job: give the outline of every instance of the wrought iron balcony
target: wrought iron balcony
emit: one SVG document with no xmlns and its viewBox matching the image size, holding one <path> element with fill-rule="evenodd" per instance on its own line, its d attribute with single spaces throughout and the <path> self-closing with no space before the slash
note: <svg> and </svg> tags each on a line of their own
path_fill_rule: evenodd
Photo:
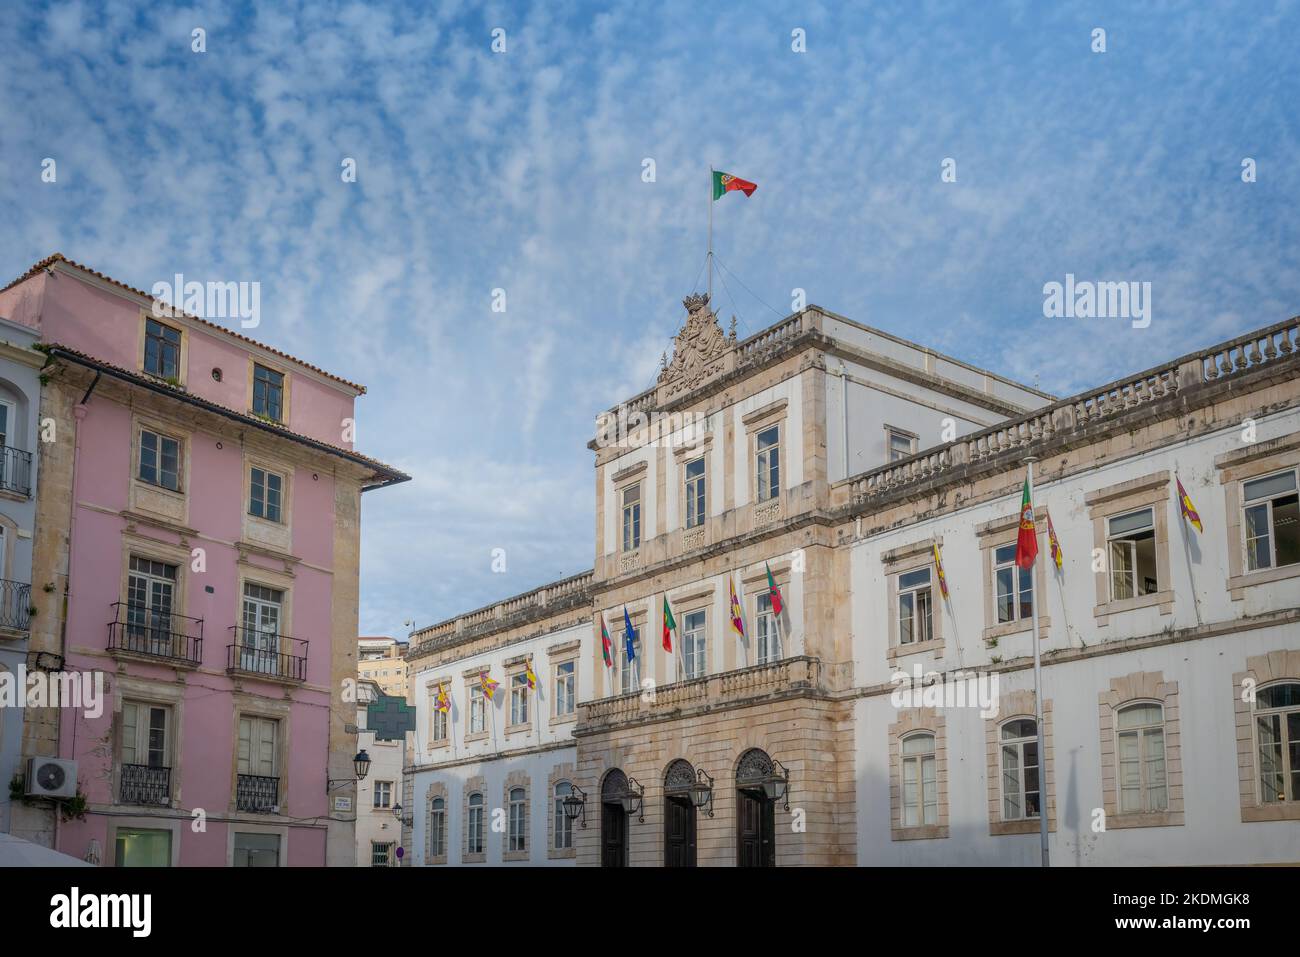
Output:
<svg viewBox="0 0 1300 957">
<path fill-rule="evenodd" d="M 245 674 L 286 682 L 303 682 L 306 678 L 307 641 L 256 629 L 231 626 L 233 643 L 228 646 L 227 671 L 234 673 Z"/>
<path fill-rule="evenodd" d="M 30 623 L 30 584 L 6 580 L 0 580 L 0 627 L 21 631 L 28 631 Z"/>
<path fill-rule="evenodd" d="M 32 452 L 6 446 L 0 446 L 0 489 L 25 496 L 31 496 L 31 474 Z"/>
<path fill-rule="evenodd" d="M 119 602 L 113 604 L 115 621 L 109 623 L 108 650 L 197 665 L 202 661 L 203 620 L 182 615 L 165 613 L 141 605 Z"/>
<path fill-rule="evenodd" d="M 170 803 L 170 768 L 166 767 L 134 764 L 122 764 L 120 770 L 119 804 L 165 806 Z"/>
<path fill-rule="evenodd" d="M 276 813 L 278 806 L 278 792 L 279 778 L 245 774 L 237 774 L 236 806 L 239 811 L 258 813 Z"/>
</svg>

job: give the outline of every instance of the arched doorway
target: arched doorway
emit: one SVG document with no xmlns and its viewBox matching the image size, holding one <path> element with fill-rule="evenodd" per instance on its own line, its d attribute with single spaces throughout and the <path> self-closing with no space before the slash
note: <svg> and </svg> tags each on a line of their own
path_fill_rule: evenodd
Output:
<svg viewBox="0 0 1300 957">
<path fill-rule="evenodd" d="M 607 773 L 601 787 L 601 867 L 626 867 L 628 863 L 628 817 L 621 800 L 629 790 L 627 777 L 620 769 L 613 769 Z"/>
<path fill-rule="evenodd" d="M 775 802 L 766 795 L 763 784 L 774 776 L 775 767 L 771 758 L 762 749 L 750 749 L 741 756 L 736 769 L 737 807 L 737 867 L 775 867 Z"/>
<path fill-rule="evenodd" d="M 687 761 L 678 758 L 669 764 L 664 777 L 664 867 L 696 867 L 696 810 L 691 794 L 691 788 L 696 779 L 695 768 Z"/>
</svg>

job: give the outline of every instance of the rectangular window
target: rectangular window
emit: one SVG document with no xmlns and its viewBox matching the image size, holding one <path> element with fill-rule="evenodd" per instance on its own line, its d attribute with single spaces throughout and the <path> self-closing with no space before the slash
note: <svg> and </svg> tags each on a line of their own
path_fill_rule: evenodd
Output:
<svg viewBox="0 0 1300 957">
<path fill-rule="evenodd" d="M 1003 821 L 1015 821 L 1039 817 L 1040 793 L 1036 722 L 1017 718 L 1001 728 L 1001 767 L 1002 773 Z"/>
<path fill-rule="evenodd" d="M 178 572 L 177 566 L 132 555 L 129 562 L 125 638 L 127 650 L 170 657 L 173 652 L 173 604 Z"/>
<path fill-rule="evenodd" d="M 930 641 L 933 635 L 932 626 L 931 572 L 928 567 L 898 575 L 898 639 L 900 645 Z"/>
<path fill-rule="evenodd" d="M 510 692 L 510 722 L 512 726 L 529 724 L 529 716 L 528 695 L 529 691 L 526 674 L 521 673 L 512 676 Z"/>
<path fill-rule="evenodd" d="M 478 733 L 486 731 L 486 698 L 481 687 L 476 683 L 470 688 L 470 710 L 469 733 Z"/>
<path fill-rule="evenodd" d="M 445 741 L 448 736 L 448 731 L 447 712 L 434 708 L 432 715 L 433 720 L 432 735 L 432 740 L 437 741 Z"/>
<path fill-rule="evenodd" d="M 121 758 L 123 764 L 162 768 L 169 767 L 169 708 L 160 705 L 123 701 L 122 721 L 123 727 Z"/>
<path fill-rule="evenodd" d="M 279 422 L 283 420 L 283 374 L 259 365 L 255 365 L 253 387 L 253 413 Z"/>
<path fill-rule="evenodd" d="M 177 381 L 179 377 L 180 348 L 181 336 L 180 331 L 151 319 L 146 319 L 144 372 L 166 380 Z"/>
<path fill-rule="evenodd" d="M 482 793 L 475 793 L 468 796 L 467 833 L 466 849 L 468 854 L 483 854 L 485 850 L 484 815 L 484 799 Z"/>
<path fill-rule="evenodd" d="M 1156 561 L 1155 534 L 1152 509 L 1150 507 L 1108 518 L 1108 548 L 1111 564 L 1111 599 L 1116 601 L 1156 593 L 1159 589 Z"/>
<path fill-rule="evenodd" d="M 144 482 L 174 491 L 179 491 L 180 442 L 176 439 L 161 435 L 143 428 L 140 434 L 140 448 L 138 478 Z"/>
<path fill-rule="evenodd" d="M 522 852 L 527 850 L 527 808 L 526 793 L 523 788 L 515 788 L 510 791 L 508 797 L 509 804 L 508 811 L 508 850 L 512 852 Z"/>
<path fill-rule="evenodd" d="M 706 613 L 702 610 L 687 613 L 683 618 L 682 627 L 682 653 L 686 679 L 702 678 L 707 672 L 706 645 Z"/>
<path fill-rule="evenodd" d="M 279 523 L 281 519 L 283 480 L 281 475 L 253 466 L 250 477 L 250 491 L 248 511 L 250 515 Z"/>
<path fill-rule="evenodd" d="M 629 660 L 626 631 L 619 638 L 618 659 L 620 663 L 620 685 L 621 693 L 629 693 L 639 689 L 640 638 L 638 634 L 632 639 L 632 646 L 635 656 Z"/>
<path fill-rule="evenodd" d="M 887 429 L 888 441 L 888 462 L 893 462 L 910 457 L 915 453 L 915 438 L 909 434 L 892 429 Z"/>
<path fill-rule="evenodd" d="M 1167 809 L 1163 716 L 1163 708 L 1157 704 L 1138 704 L 1121 709 L 1118 714 L 1118 753 L 1120 800 L 1120 811 L 1125 813 L 1163 811 Z"/>
<path fill-rule="evenodd" d="M 998 625 L 1028 619 L 1032 616 L 1032 571 L 1019 568 L 1015 562 L 1017 546 L 1013 543 L 994 549 L 994 595 Z"/>
<path fill-rule="evenodd" d="M 902 826 L 907 827 L 938 825 L 937 774 L 935 755 L 935 738 L 929 734 L 915 734 L 902 741 Z"/>
<path fill-rule="evenodd" d="M 686 528 L 698 527 L 704 522 L 706 501 L 705 494 L 705 458 L 701 457 L 686 464 L 685 473 Z"/>
<path fill-rule="evenodd" d="M 756 440 L 756 484 L 758 500 L 763 501 L 778 497 L 780 488 L 780 461 L 779 426 L 772 426 L 758 433 Z"/>
<path fill-rule="evenodd" d="M 156 830 L 119 827 L 116 831 L 116 840 L 115 867 L 170 867 L 172 863 L 171 846 L 172 832 L 168 830 Z"/>
<path fill-rule="evenodd" d="M 288 661 L 282 659 L 280 641 L 284 591 L 247 582 L 243 590 L 243 628 L 240 637 L 240 666 L 242 670 L 273 674 L 287 673 Z"/>
<path fill-rule="evenodd" d="M 636 483 L 624 489 L 622 493 L 622 525 L 623 551 L 633 551 L 640 547 L 641 535 L 641 518 L 640 483 Z"/>
<path fill-rule="evenodd" d="M 446 815 L 444 798 L 435 798 L 432 803 L 430 815 L 429 856 L 433 858 L 441 857 L 446 854 L 445 841 Z"/>
<path fill-rule="evenodd" d="M 274 834 L 234 832 L 233 867 L 278 867 L 280 854 L 280 837 Z"/>
<path fill-rule="evenodd" d="M 373 785 L 373 808 L 390 808 L 392 795 L 392 782 L 388 781 L 375 781 Z"/>
<path fill-rule="evenodd" d="M 773 613 L 770 593 L 762 592 L 756 596 L 755 632 L 757 640 L 758 663 L 762 664 L 778 660 L 782 657 L 778 619 Z"/>
<path fill-rule="evenodd" d="M 1300 499 L 1297 495 L 1296 471 L 1292 470 L 1244 482 L 1242 486 L 1245 543 L 1248 571 L 1281 567 L 1300 563 Z"/>
<path fill-rule="evenodd" d="M 237 762 L 237 774 L 277 778 L 278 757 L 277 752 L 278 720 L 254 716 L 240 716 Z"/>
<path fill-rule="evenodd" d="M 576 702 L 576 661 L 565 661 L 555 666 L 555 688 L 556 716 L 574 715 Z"/>
<path fill-rule="evenodd" d="M 394 843 L 386 843 L 372 842 L 372 867 L 386 867 L 393 866 L 394 856 Z"/>
<path fill-rule="evenodd" d="M 564 811 L 564 800 L 574 792 L 571 782 L 563 781 L 556 785 L 554 799 L 554 816 L 553 829 L 555 850 L 565 850 L 573 847 L 573 822 Z"/>
</svg>

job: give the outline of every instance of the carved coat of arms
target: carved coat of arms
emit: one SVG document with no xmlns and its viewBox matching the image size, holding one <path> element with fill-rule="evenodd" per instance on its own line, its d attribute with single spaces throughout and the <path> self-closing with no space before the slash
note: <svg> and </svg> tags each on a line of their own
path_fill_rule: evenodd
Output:
<svg viewBox="0 0 1300 957">
<path fill-rule="evenodd" d="M 709 295 L 692 295 L 684 298 L 683 303 L 688 313 L 686 323 L 676 336 L 672 360 L 663 369 L 658 379 L 659 384 L 671 383 L 668 392 L 669 396 L 691 391 L 724 368 L 723 357 L 735 343 L 734 335 L 729 338 L 723 332 L 709 304 Z"/>
</svg>

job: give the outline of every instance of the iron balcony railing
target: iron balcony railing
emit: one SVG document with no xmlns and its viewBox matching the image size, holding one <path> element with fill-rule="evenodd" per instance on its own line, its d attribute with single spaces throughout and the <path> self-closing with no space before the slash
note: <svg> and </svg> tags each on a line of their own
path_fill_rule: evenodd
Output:
<svg viewBox="0 0 1300 957">
<path fill-rule="evenodd" d="M 31 473 L 32 453 L 24 450 L 6 446 L 0 446 L 0 489 L 29 497 L 31 491 Z"/>
<path fill-rule="evenodd" d="M 166 767 L 134 764 L 122 764 L 121 768 L 119 794 L 119 800 L 121 804 L 164 806 L 170 804 L 170 768 Z"/>
<path fill-rule="evenodd" d="M 233 643 L 228 646 L 227 670 L 231 671 L 289 681 L 305 681 L 308 642 L 272 632 L 236 626 L 231 626 Z"/>
<path fill-rule="evenodd" d="M 124 602 L 113 603 L 114 621 L 110 622 L 108 649 L 153 657 L 198 664 L 202 661 L 203 619 L 168 613 L 141 605 Z"/>
<path fill-rule="evenodd" d="M 277 809 L 279 778 L 246 774 L 237 774 L 236 806 L 239 811 L 258 813 L 275 813 Z"/>
<path fill-rule="evenodd" d="M 30 623 L 30 611 L 31 607 L 30 584 L 0 579 L 0 627 L 23 631 L 28 630 Z"/>
</svg>

